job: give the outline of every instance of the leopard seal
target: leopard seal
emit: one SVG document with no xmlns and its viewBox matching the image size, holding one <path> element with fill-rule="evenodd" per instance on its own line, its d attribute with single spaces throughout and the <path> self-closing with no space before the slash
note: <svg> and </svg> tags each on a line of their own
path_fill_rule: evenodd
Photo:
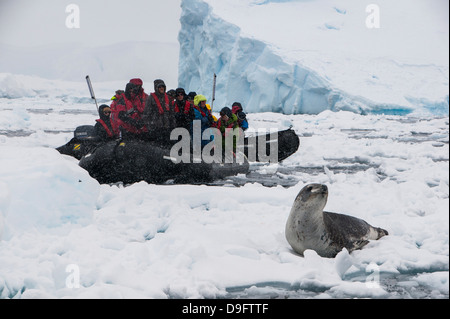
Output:
<svg viewBox="0 0 450 319">
<path fill-rule="evenodd" d="M 334 257 L 344 248 L 351 252 L 364 246 L 369 243 L 369 240 L 376 240 L 389 234 L 386 230 L 372 226 L 363 220 L 355 217 L 341 214 L 323 211 L 327 201 L 328 195 L 328 186 L 321 184 L 308 184 L 300 191 L 295 200 L 286 223 L 285 232 L 286 239 L 294 251 L 302 255 L 307 248 L 316 251 L 319 256 L 326 257 Z"/>
</svg>

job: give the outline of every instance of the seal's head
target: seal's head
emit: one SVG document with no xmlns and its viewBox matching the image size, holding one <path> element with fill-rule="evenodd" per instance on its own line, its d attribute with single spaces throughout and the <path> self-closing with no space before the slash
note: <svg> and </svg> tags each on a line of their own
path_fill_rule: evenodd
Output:
<svg viewBox="0 0 450 319">
<path fill-rule="evenodd" d="M 309 184 L 302 188 L 302 189 L 297 196 L 294 202 L 295 210 L 300 209 L 310 211 L 322 211 L 326 204 L 328 195 L 328 189 L 326 185 L 320 184 Z"/>
</svg>

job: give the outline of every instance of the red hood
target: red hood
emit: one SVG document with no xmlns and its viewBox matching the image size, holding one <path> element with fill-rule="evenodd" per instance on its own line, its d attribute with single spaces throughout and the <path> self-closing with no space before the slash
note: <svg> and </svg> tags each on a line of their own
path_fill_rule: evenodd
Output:
<svg viewBox="0 0 450 319">
<path fill-rule="evenodd" d="M 233 114 L 237 114 L 239 111 L 242 111 L 242 107 L 241 107 L 237 105 L 233 106 L 232 107 L 232 112 Z"/>
<path fill-rule="evenodd" d="M 141 79 L 137 78 L 134 78 L 129 81 L 129 82 L 136 85 L 141 86 L 143 85 L 143 81 Z"/>
</svg>

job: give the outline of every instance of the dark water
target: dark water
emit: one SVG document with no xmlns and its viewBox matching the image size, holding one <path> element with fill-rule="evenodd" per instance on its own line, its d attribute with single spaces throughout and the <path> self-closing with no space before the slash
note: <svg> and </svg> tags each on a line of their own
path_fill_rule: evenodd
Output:
<svg viewBox="0 0 450 319">
<path fill-rule="evenodd" d="M 231 287 L 227 288 L 227 295 L 223 298 L 232 299 L 295 299 L 316 298 L 319 296 L 330 298 L 362 298 L 395 299 L 448 299 L 450 294 L 444 294 L 430 287 L 419 284 L 415 279 L 416 273 L 409 274 L 380 274 L 379 280 L 375 285 L 386 292 L 377 297 L 370 295 L 360 295 L 337 293 L 331 290 L 332 286 L 320 285 L 304 285 L 296 284 L 292 285 L 288 283 L 278 282 L 263 282 L 252 285 Z M 345 281 L 366 283 L 367 274 L 363 274 L 352 278 L 344 278 Z"/>
</svg>

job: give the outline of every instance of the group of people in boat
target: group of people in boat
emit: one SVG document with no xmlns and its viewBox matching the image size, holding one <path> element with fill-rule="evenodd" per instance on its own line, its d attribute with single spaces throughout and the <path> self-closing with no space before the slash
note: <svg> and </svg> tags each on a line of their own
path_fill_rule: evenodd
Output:
<svg viewBox="0 0 450 319">
<path fill-rule="evenodd" d="M 158 79 L 154 80 L 154 92 L 148 94 L 144 92 L 143 81 L 136 77 L 127 83 L 125 89 L 116 91 L 110 106 L 103 104 L 99 107 L 99 114 L 100 118 L 96 120 L 95 129 L 96 135 L 104 140 L 122 138 L 136 138 L 151 141 L 155 141 L 163 144 L 170 143 L 170 132 L 176 128 L 184 128 L 192 132 L 194 120 L 199 120 L 201 124 L 201 133 L 208 128 L 218 128 L 224 137 L 228 128 L 234 129 L 239 128 L 245 131 L 248 127 L 248 122 L 241 103 L 235 101 L 231 107 L 222 107 L 219 119 L 212 115 L 211 110 L 204 95 L 193 92 L 188 93 L 182 88 L 166 91 L 165 81 Z M 209 140 L 202 140 L 202 145 L 209 144 Z"/>
</svg>

